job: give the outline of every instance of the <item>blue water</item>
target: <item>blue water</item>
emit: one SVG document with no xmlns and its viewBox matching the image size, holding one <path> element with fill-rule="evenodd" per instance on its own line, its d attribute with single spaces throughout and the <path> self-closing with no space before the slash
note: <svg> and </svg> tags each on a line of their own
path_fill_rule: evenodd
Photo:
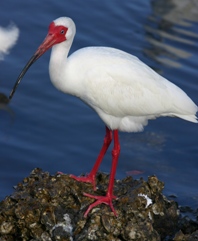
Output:
<svg viewBox="0 0 198 241">
<path fill-rule="evenodd" d="M 77 34 L 71 50 L 72 52 L 82 47 L 95 45 L 116 47 L 135 55 L 165 77 L 179 86 L 198 104 L 198 64 L 197 60 L 198 50 L 198 3 L 188 0 L 180 6 L 181 0 L 173 1 L 178 4 L 173 6 L 170 1 L 165 0 L 151 1 L 140 0 L 128 1 L 108 1 L 104 0 L 96 1 L 91 0 L 59 1 L 27 1 L 23 0 L 17 1 L 6 0 L 1 3 L 0 14 L 0 26 L 6 26 L 13 21 L 20 29 L 20 37 L 16 45 L 0 64 L 0 92 L 8 95 L 12 88 L 19 73 L 45 37 L 50 22 L 60 16 L 69 16 L 75 21 L 77 28 Z M 71 96 L 67 96 L 54 88 L 50 82 L 48 73 L 49 51 L 30 68 L 18 88 L 12 101 L 7 109 L 0 109 L 0 200 L 13 191 L 12 187 L 22 180 L 33 168 L 38 167 L 53 174 L 57 171 L 61 171 L 77 175 L 88 172 L 91 168 L 100 149 L 104 135 L 104 125 L 95 112 L 79 100 Z M 174 194 L 180 204 L 198 207 L 198 137 L 198 125 L 175 118 L 160 118 L 150 122 L 143 133 L 120 133 L 121 153 L 116 177 L 120 179 L 125 177 L 127 173 L 136 170 L 143 171 L 141 175 L 133 176 L 138 179 L 142 175 L 146 180 L 148 175 L 156 174 L 165 184 L 164 194 L 169 195 Z M 110 172 L 111 162 L 111 154 L 109 150 L 99 170 L 106 172 Z"/>
</svg>

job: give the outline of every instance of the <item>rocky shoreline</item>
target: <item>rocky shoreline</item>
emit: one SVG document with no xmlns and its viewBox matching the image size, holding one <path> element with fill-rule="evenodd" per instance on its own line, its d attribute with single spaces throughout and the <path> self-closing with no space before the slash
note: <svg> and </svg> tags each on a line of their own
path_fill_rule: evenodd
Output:
<svg viewBox="0 0 198 241">
<path fill-rule="evenodd" d="M 164 185 L 156 176 L 150 176 L 146 182 L 144 179 L 135 180 L 131 177 L 115 181 L 114 194 L 119 198 L 113 202 L 119 217 L 115 217 L 107 205 L 99 205 L 90 212 L 87 218 L 82 217 L 88 206 L 95 200 L 83 196 L 83 192 L 92 193 L 99 195 L 104 195 L 109 180 L 107 174 L 101 173 L 97 174 L 97 184 L 98 190 L 94 192 L 92 186 L 88 184 L 77 182 L 68 175 L 58 173 L 53 175 L 36 168 L 20 183 L 15 188 L 15 192 L 0 202 L 0 241 L 25 241 L 29 240 L 34 241 L 86 241 L 90 240 L 109 241 L 158 241 L 162 240 L 167 241 L 189 241 L 198 240 L 198 210 L 193 210 L 196 220 L 192 220 L 185 215 L 185 207 L 179 207 L 175 201 L 167 199 L 162 193 Z"/>
</svg>

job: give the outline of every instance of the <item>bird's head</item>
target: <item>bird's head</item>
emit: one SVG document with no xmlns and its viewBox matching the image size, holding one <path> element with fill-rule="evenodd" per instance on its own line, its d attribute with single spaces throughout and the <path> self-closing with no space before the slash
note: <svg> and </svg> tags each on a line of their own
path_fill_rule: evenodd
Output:
<svg viewBox="0 0 198 241">
<path fill-rule="evenodd" d="M 75 34 L 76 31 L 74 22 L 70 18 L 66 17 L 60 17 L 52 22 L 49 26 L 48 34 L 47 35 L 42 44 L 40 45 L 35 54 L 37 56 L 36 59 L 37 59 L 43 54 L 50 48 L 57 44 L 67 41 L 73 40 L 73 38 Z"/>
<path fill-rule="evenodd" d="M 54 46 L 54 45 L 59 44 L 65 41 L 71 43 L 73 40 L 76 30 L 73 20 L 67 17 L 60 17 L 52 22 L 49 26 L 49 28 L 48 33 L 46 37 L 35 53 L 25 66 L 18 77 L 16 82 L 10 94 L 9 99 L 10 101 L 16 89 L 21 80 L 31 65 L 49 49 Z"/>
</svg>

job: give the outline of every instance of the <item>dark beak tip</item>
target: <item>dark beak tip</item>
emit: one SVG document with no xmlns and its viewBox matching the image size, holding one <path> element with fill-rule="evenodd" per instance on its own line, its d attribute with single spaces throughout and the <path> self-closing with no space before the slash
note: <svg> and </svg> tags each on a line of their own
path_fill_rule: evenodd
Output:
<svg viewBox="0 0 198 241">
<path fill-rule="evenodd" d="M 30 67 L 41 55 L 40 53 L 39 55 L 39 51 L 36 51 L 36 52 L 31 58 L 25 66 L 18 77 L 12 90 L 11 91 L 9 96 L 8 99 L 11 100 L 20 82 L 27 71 Z"/>
</svg>

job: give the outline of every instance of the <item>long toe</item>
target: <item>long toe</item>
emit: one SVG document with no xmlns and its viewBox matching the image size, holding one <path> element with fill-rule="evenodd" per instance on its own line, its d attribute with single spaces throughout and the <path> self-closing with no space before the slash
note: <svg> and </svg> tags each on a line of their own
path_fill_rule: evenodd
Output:
<svg viewBox="0 0 198 241">
<path fill-rule="evenodd" d="M 83 193 L 83 195 L 84 195 L 91 198 L 98 200 L 96 201 L 90 205 L 89 206 L 84 215 L 84 217 L 87 217 L 88 213 L 96 206 L 103 203 L 110 206 L 111 209 L 115 216 L 117 216 L 117 214 L 113 206 L 112 201 L 114 199 L 115 199 L 117 198 L 113 195 L 109 196 L 111 195 L 101 196 L 97 196 L 86 193 Z"/>
<path fill-rule="evenodd" d="M 93 189 L 96 190 L 95 176 L 90 176 L 90 175 L 79 177 L 76 176 L 71 174 L 70 177 L 76 180 L 76 181 L 90 183 L 93 185 Z"/>
</svg>

